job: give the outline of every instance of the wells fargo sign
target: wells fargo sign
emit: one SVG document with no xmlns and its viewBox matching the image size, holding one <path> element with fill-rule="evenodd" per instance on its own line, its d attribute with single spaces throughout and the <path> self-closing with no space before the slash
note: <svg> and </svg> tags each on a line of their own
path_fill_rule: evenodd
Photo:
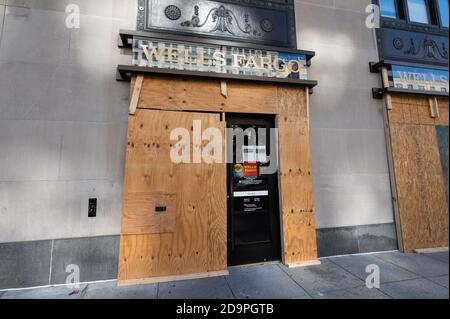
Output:
<svg viewBox="0 0 450 319">
<path fill-rule="evenodd" d="M 246 75 L 260 77 L 269 77 L 274 78 L 308 80 L 306 61 L 306 55 L 293 53 L 260 50 L 235 47 L 192 44 L 135 38 L 133 40 L 133 65 L 142 67 L 172 69 L 190 71 L 209 72 L 226 74 Z"/>
<path fill-rule="evenodd" d="M 445 93 L 449 93 L 449 75 L 448 71 L 444 70 L 421 68 L 405 66 L 392 65 L 390 69 L 390 79 L 394 88 L 415 91 L 440 92 Z"/>
</svg>

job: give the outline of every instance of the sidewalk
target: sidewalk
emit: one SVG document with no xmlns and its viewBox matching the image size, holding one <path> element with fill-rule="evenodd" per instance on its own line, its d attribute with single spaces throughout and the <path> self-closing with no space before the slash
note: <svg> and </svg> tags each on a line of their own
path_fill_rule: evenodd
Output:
<svg viewBox="0 0 450 319">
<path fill-rule="evenodd" d="M 323 265 L 294 269 L 289 269 L 278 263 L 245 267 L 231 268 L 229 276 L 196 280 L 119 288 L 116 281 L 81 285 L 79 290 L 70 290 L 65 287 L 54 287 L 22 290 L 0 291 L 0 299 L 48 298 L 67 299 L 94 299 L 115 298 L 160 299 L 173 298 L 192 299 L 221 298 L 256 299 L 261 298 L 276 299 L 281 298 L 306 299 L 317 298 L 328 299 L 332 298 L 349 299 L 381 299 L 392 298 L 396 299 L 429 298 L 449 299 L 449 252 L 422 255 L 414 254 L 404 254 L 397 252 L 327 258 L 321 259 Z M 379 265 L 382 282 L 379 289 L 368 289 L 364 281 L 369 274 L 364 271 L 369 264 Z"/>
</svg>

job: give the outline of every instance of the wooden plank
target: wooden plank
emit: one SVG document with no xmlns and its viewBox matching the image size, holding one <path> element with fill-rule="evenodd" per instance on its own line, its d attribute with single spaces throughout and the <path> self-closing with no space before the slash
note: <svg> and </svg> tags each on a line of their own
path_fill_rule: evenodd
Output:
<svg viewBox="0 0 450 319">
<path fill-rule="evenodd" d="M 414 250 L 415 253 L 420 254 L 427 254 L 434 253 L 447 252 L 449 251 L 449 247 L 438 247 L 436 248 L 430 248 L 418 249 Z"/>
<path fill-rule="evenodd" d="M 309 121 L 308 116 L 308 111 L 306 106 L 307 96 L 306 90 L 297 88 L 290 87 L 280 86 L 277 91 L 278 105 L 278 109 L 277 113 L 281 117 L 283 122 L 294 123 L 305 120 Z"/>
<path fill-rule="evenodd" d="M 416 249 L 434 247 L 448 246 L 448 200 L 445 187 L 436 135 L 435 127 L 428 125 L 416 125 L 391 123 L 391 137 L 399 206 L 404 248 L 406 252 L 411 252 Z"/>
<path fill-rule="evenodd" d="M 397 239 L 398 249 L 403 252 L 404 250 L 403 238 L 401 222 L 398 200 L 398 195 L 396 179 L 395 168 L 393 160 L 392 143 L 390 126 L 389 119 L 389 113 L 395 110 L 391 104 L 391 109 L 383 108 L 383 112 L 384 130 L 386 142 L 387 150 L 390 183 L 393 203 L 394 216 L 395 224 Z"/>
<path fill-rule="evenodd" d="M 136 79 L 134 84 L 133 91 L 131 98 L 131 100 L 129 110 L 129 114 L 134 115 L 136 111 L 139 101 L 140 95 L 142 88 L 143 81 L 145 76 L 139 75 Z"/>
<path fill-rule="evenodd" d="M 141 94 L 140 102 L 138 107 L 144 109 L 177 110 L 211 112 L 217 112 L 271 114 L 277 114 L 277 87 L 271 84 L 257 83 L 252 83 L 237 81 L 227 81 L 227 98 L 221 94 L 221 81 L 212 79 L 190 79 L 178 77 L 146 76 Z"/>
<path fill-rule="evenodd" d="M 392 109 L 388 111 L 389 119 L 390 123 L 416 124 L 425 125 L 449 125 L 448 98 L 437 98 L 439 111 L 439 116 L 434 118 L 432 113 L 430 111 L 430 105 L 428 97 L 400 94 L 392 95 Z"/>
<path fill-rule="evenodd" d="M 221 270 L 223 271 L 218 271 L 201 273 L 184 275 L 165 276 L 129 280 L 119 281 L 118 284 L 119 287 L 130 286 L 142 285 L 159 283 L 170 282 L 190 280 L 208 278 L 217 277 L 228 276 L 229 274 L 228 270 Z"/>
<path fill-rule="evenodd" d="M 225 112 L 232 113 L 243 113 L 266 114 L 278 114 L 277 86 L 268 84 L 233 81 L 234 82 L 228 82 L 228 97 L 223 100 L 223 107 Z"/>
<path fill-rule="evenodd" d="M 281 204 L 283 233 L 283 262 L 288 265 L 314 261 L 317 257 L 316 229 L 313 202 L 309 137 L 309 128 L 307 115 L 305 90 L 297 92 L 281 87 L 278 89 L 279 109 L 278 121 L 279 137 L 280 171 Z"/>
<path fill-rule="evenodd" d="M 176 194 L 142 193 L 126 193 L 124 197 L 122 229 L 122 234 L 148 234 L 171 233 L 175 232 L 176 210 Z M 162 212 L 156 212 L 155 207 L 166 207 L 166 211 Z"/>
<path fill-rule="evenodd" d="M 317 260 L 308 261 L 295 263 L 287 264 L 288 268 L 297 268 L 313 266 L 318 266 L 322 264 L 320 260 L 317 259 Z"/>
</svg>

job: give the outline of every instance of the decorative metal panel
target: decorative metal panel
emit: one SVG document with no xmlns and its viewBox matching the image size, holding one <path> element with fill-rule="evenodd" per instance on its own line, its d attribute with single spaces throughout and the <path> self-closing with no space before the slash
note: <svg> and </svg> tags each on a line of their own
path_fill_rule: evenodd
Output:
<svg viewBox="0 0 450 319">
<path fill-rule="evenodd" d="M 434 34 L 421 33 L 402 30 L 389 29 L 385 28 L 381 30 L 379 42 L 380 46 L 380 59 L 401 61 L 424 64 L 448 66 L 449 52 L 449 44 L 448 37 Z"/>
<path fill-rule="evenodd" d="M 150 31 L 167 32 L 194 36 L 245 42 L 266 45 L 296 48 L 296 41 L 295 18 L 293 0 L 273 0 L 269 1 L 247 0 L 210 1 L 206 0 L 139 0 L 138 13 L 138 31 Z"/>
</svg>

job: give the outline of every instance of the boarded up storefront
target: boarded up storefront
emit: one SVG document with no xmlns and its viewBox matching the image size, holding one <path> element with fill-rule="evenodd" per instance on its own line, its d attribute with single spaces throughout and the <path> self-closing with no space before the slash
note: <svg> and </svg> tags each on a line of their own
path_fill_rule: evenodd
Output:
<svg viewBox="0 0 450 319">
<path fill-rule="evenodd" d="M 388 110 L 389 131 L 392 149 L 393 169 L 395 176 L 395 186 L 397 194 L 398 212 L 398 225 L 400 229 L 404 251 L 411 252 L 417 249 L 448 247 L 448 124 L 449 119 L 448 98 L 437 98 L 417 95 L 395 94 L 392 98 L 392 109 Z"/>
<path fill-rule="evenodd" d="M 309 132 L 307 103 L 308 89 L 302 86 L 255 83 L 248 81 L 227 81 L 227 97 L 223 95 L 223 80 L 190 77 L 149 75 L 143 78 L 140 96 L 135 114 L 129 116 L 128 143 L 125 173 L 124 203 L 119 268 L 119 281 L 123 284 L 130 284 L 222 275 L 227 274 L 227 250 L 230 233 L 227 209 L 227 165 L 223 163 L 206 163 L 176 164 L 171 161 L 170 153 L 175 141 L 171 140 L 171 131 L 175 128 L 182 128 L 190 132 L 194 131 L 193 121 L 201 121 L 203 128 L 216 128 L 224 133 L 228 114 L 249 114 L 273 117 L 278 130 L 279 169 L 276 174 L 279 194 L 276 213 L 279 207 L 281 258 L 285 264 L 293 266 L 304 263 L 317 262 L 317 252 L 309 143 Z M 192 150 L 206 146 L 207 141 L 196 141 L 192 140 L 183 146 Z M 134 90 L 135 77 L 132 82 L 132 93 Z"/>
</svg>

